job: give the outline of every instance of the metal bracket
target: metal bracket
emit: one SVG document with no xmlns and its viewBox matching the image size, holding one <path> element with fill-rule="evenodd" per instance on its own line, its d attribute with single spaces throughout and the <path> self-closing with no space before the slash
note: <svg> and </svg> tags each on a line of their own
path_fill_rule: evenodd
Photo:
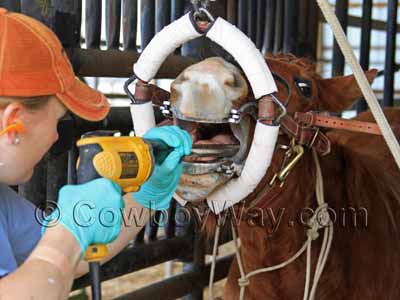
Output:
<svg viewBox="0 0 400 300">
<path fill-rule="evenodd" d="M 243 115 L 248 114 L 252 116 L 254 120 L 257 120 L 257 106 L 256 102 L 250 102 L 243 105 L 238 109 L 232 109 L 230 113 L 230 115 L 228 119 L 228 122 L 234 124 L 239 124 Z"/>
<path fill-rule="evenodd" d="M 286 107 L 274 94 L 270 94 L 271 99 L 279 106 L 282 111 L 281 113 L 274 121 L 275 124 L 280 124 L 281 120 L 287 113 L 287 109 Z"/>
<path fill-rule="evenodd" d="M 163 101 L 163 105 L 159 107 L 163 115 L 167 117 L 171 117 L 172 115 L 171 105 L 170 101 Z"/>
<path fill-rule="evenodd" d="M 225 175 L 230 176 L 234 174 L 235 170 L 234 164 L 232 163 L 230 164 L 222 164 L 217 170 L 217 172 L 222 173 Z"/>
</svg>

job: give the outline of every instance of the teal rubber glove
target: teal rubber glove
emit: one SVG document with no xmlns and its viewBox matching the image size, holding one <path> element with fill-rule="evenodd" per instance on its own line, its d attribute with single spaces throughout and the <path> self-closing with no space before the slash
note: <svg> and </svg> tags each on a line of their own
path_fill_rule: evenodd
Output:
<svg viewBox="0 0 400 300">
<path fill-rule="evenodd" d="M 84 255 L 88 246 L 94 244 L 107 244 L 115 240 L 120 233 L 122 221 L 122 211 L 124 204 L 121 194 L 121 190 L 119 186 L 108 179 L 100 178 L 81 185 L 69 185 L 65 186 L 60 190 L 58 199 L 57 208 L 46 218 L 42 224 L 42 233 L 43 235 L 47 227 L 51 227 L 58 223 L 62 224 L 77 240 L 82 250 L 82 256 Z"/>
<path fill-rule="evenodd" d="M 182 166 L 180 163 L 181 158 L 185 155 L 189 155 L 192 150 L 192 140 L 189 134 L 185 131 L 176 126 L 162 126 L 164 127 L 154 128 L 151 129 L 142 137 L 148 140 L 160 140 L 162 141 L 174 149 L 161 164 L 156 164 L 152 174 L 148 180 L 140 187 L 139 191 L 132 194 L 133 198 L 144 207 L 154 210 L 164 210 L 169 208 L 171 200 L 176 189 L 182 173 Z"/>
</svg>

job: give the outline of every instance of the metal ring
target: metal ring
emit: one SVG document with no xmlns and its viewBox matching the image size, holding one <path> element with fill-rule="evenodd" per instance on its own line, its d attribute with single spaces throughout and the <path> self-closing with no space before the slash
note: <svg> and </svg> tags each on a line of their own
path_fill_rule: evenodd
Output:
<svg viewBox="0 0 400 300">
<path fill-rule="evenodd" d="M 272 100 L 282 109 L 282 113 L 275 119 L 275 123 L 277 123 L 279 124 L 281 120 L 287 113 L 287 109 L 283 103 L 273 94 L 270 94 Z"/>
<path fill-rule="evenodd" d="M 206 8 L 201 7 L 196 10 L 195 11 L 193 15 L 195 19 L 200 17 L 202 13 L 206 16 L 211 23 L 215 22 L 215 18 L 212 15 Z"/>
<path fill-rule="evenodd" d="M 135 103 L 136 105 L 136 101 L 133 94 L 130 91 L 128 87 L 132 83 L 137 79 L 136 75 L 132 75 L 132 76 L 128 78 L 124 84 L 124 90 L 128 97 L 134 105 Z"/>
</svg>

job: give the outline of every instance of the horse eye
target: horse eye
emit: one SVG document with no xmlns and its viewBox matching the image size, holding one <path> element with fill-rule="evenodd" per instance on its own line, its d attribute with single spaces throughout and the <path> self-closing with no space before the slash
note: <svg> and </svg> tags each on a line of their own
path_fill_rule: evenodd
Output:
<svg viewBox="0 0 400 300">
<path fill-rule="evenodd" d="M 312 89 L 311 82 L 310 82 L 306 80 L 299 79 L 295 79 L 295 82 L 298 89 L 302 95 L 308 98 L 312 96 Z"/>
</svg>

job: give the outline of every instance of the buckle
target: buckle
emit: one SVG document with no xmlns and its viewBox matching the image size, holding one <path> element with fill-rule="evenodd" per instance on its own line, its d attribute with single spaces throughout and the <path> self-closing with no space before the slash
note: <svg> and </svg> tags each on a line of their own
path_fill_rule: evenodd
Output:
<svg viewBox="0 0 400 300">
<path fill-rule="evenodd" d="M 303 126 L 306 127 L 310 127 L 314 126 L 316 117 L 314 113 L 315 112 L 310 111 L 305 113 L 301 112 L 296 112 L 293 118 Z"/>
</svg>

